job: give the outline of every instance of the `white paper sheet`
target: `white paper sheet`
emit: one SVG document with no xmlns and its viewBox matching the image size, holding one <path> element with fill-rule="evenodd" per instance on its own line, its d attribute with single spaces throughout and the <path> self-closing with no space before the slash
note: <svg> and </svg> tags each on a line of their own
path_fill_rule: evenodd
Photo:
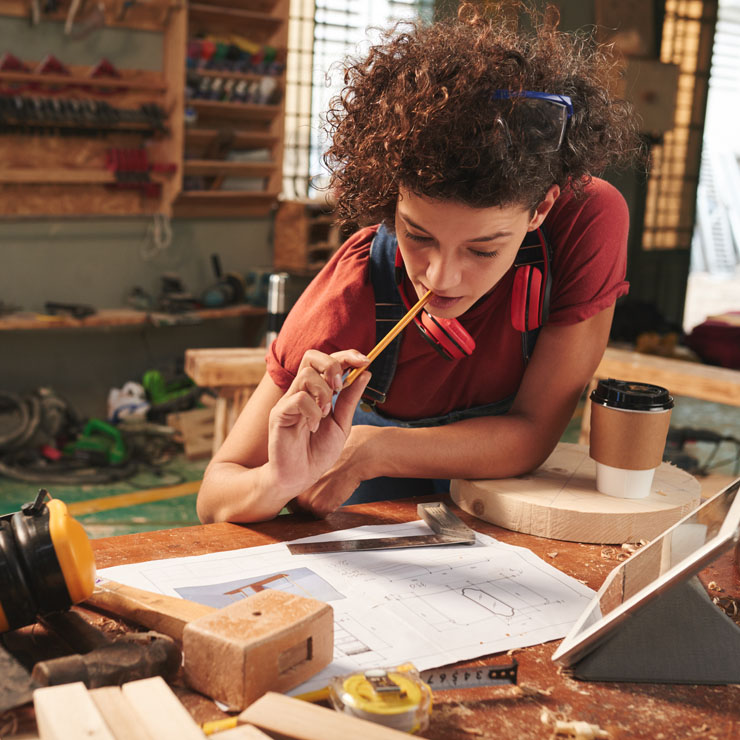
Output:
<svg viewBox="0 0 740 740">
<path fill-rule="evenodd" d="M 292 693 L 298 693 L 326 686 L 328 678 L 373 667 L 390 666 L 409 661 L 422 670 L 564 637 L 594 595 L 592 590 L 543 561 L 527 549 L 505 544 L 476 532 L 477 544 L 343 553 L 292 555 L 284 543 L 202 555 L 111 567 L 99 571 L 98 576 L 148 590 L 185 598 L 219 608 L 264 588 L 277 588 L 331 603 L 335 617 L 335 655 L 331 665 Z M 421 521 L 405 524 L 368 526 L 300 539 L 294 542 L 429 534 L 429 528 Z"/>
</svg>

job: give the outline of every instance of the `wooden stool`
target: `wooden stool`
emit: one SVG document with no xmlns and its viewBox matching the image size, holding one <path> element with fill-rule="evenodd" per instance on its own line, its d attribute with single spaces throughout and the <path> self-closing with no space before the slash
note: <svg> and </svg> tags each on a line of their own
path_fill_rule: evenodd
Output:
<svg viewBox="0 0 740 740">
<path fill-rule="evenodd" d="M 264 375 L 266 367 L 265 359 L 266 351 L 263 347 L 248 348 L 188 349 L 185 354 L 185 372 L 198 386 L 212 388 L 217 392 L 212 453 L 215 453 L 220 447 L 238 416 Z"/>
</svg>

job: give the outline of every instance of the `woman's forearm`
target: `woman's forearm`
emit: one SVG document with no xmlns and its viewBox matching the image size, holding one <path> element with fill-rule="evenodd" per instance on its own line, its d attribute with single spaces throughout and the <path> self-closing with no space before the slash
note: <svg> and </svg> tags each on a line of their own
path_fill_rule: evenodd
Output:
<svg viewBox="0 0 740 740">
<path fill-rule="evenodd" d="M 297 493 L 280 487 L 276 481 L 269 463 L 255 468 L 248 468 L 234 462 L 220 461 L 216 459 L 209 464 L 197 500 L 197 515 L 204 524 L 219 521 L 244 522 L 255 522 L 268 520 L 276 516 Z"/>
<path fill-rule="evenodd" d="M 559 427 L 544 433 L 535 420 L 514 413 L 500 416 L 475 418 L 438 427 L 416 428 L 388 427 L 364 427 L 361 433 L 364 440 L 361 460 L 358 464 L 363 479 L 383 476 L 417 478 L 495 478 L 510 477 L 526 473 L 540 465 L 552 451 L 562 431 Z"/>
</svg>

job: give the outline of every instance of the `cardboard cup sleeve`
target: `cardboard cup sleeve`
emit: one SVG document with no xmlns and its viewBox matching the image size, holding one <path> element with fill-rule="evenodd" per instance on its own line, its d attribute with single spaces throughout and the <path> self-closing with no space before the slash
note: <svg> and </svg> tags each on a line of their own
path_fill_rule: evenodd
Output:
<svg viewBox="0 0 740 740">
<path fill-rule="evenodd" d="M 631 470 L 645 470 L 658 467 L 662 461 L 671 415 L 671 409 L 656 411 L 636 411 L 616 409 L 596 403 L 591 403 L 590 457 L 602 464 L 617 468 Z"/>
</svg>

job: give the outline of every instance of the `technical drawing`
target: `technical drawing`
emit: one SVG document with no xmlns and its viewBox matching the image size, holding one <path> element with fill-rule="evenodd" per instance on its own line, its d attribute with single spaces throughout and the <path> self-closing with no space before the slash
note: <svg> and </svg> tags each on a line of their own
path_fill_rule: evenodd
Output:
<svg viewBox="0 0 740 740">
<path fill-rule="evenodd" d="M 176 588 L 177 593 L 184 598 L 216 608 L 220 608 L 268 588 L 276 589 L 327 602 L 345 599 L 344 595 L 331 586 L 326 580 L 308 568 L 302 567 L 234 581 L 198 586 Z"/>
</svg>

